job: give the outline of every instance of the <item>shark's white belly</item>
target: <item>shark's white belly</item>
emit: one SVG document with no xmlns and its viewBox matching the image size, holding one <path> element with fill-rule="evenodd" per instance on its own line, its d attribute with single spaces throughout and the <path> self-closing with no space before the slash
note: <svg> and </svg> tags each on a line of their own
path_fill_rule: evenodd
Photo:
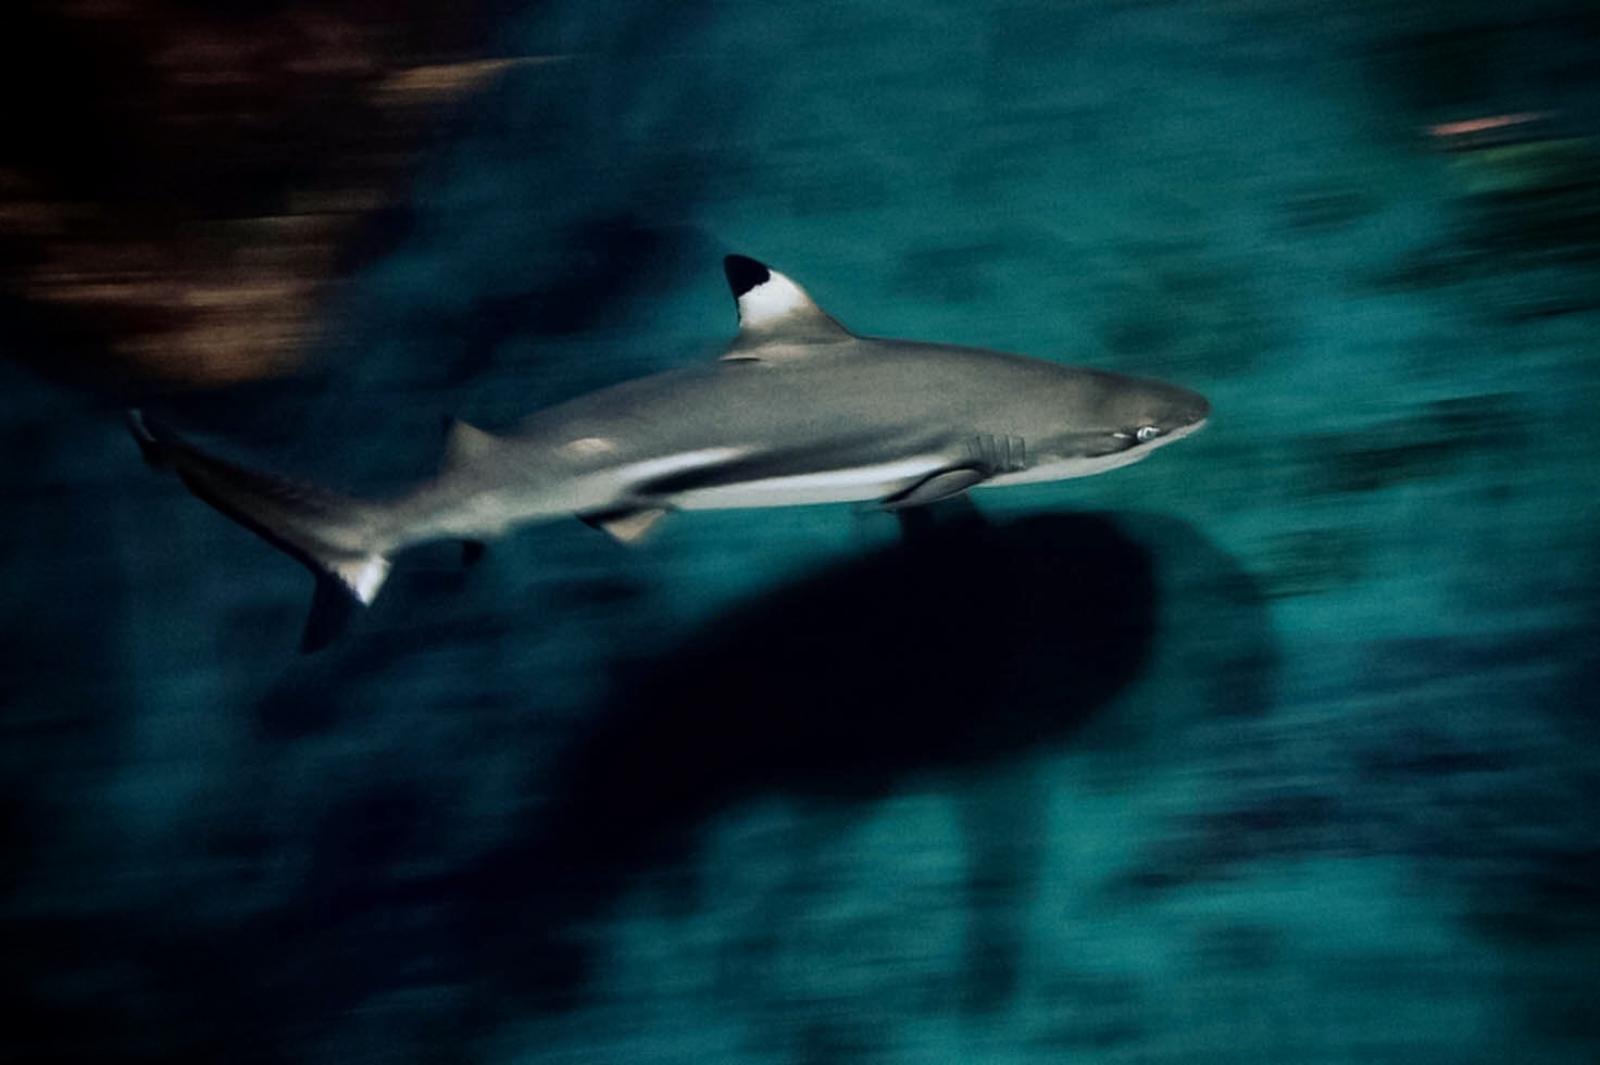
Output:
<svg viewBox="0 0 1600 1065">
<path fill-rule="evenodd" d="M 692 490 L 673 498 L 673 505 L 683 510 L 748 508 L 881 500 L 896 495 L 951 464 L 948 456 L 926 455 L 885 463 L 761 479 Z M 991 478 L 975 487 L 979 488 L 1049 482 L 1091 476 L 1140 461 L 1149 453 L 1142 450 L 1100 457 L 1065 459 Z"/>
<path fill-rule="evenodd" d="M 672 505 L 684 510 L 765 507 L 878 500 L 896 494 L 949 464 L 948 458 L 936 455 L 923 455 L 876 464 L 781 476 L 695 489 L 673 497 Z"/>
</svg>

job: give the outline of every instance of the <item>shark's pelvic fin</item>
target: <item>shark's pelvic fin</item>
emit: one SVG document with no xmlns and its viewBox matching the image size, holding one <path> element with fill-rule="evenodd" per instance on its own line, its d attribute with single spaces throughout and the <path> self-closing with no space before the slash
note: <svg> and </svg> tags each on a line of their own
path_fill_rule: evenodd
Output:
<svg viewBox="0 0 1600 1065">
<path fill-rule="evenodd" d="M 453 469 L 482 456 L 495 448 L 499 443 L 499 438 L 462 420 L 451 418 L 445 418 L 446 440 L 443 468 Z"/>
<path fill-rule="evenodd" d="M 135 409 L 126 418 L 147 462 L 159 467 L 173 469 L 193 494 L 307 566 L 318 580 L 318 591 L 301 645 L 308 650 L 319 648 L 336 634 L 338 624 L 329 620 L 335 613 L 333 595 L 340 592 L 348 602 L 369 606 L 380 592 L 391 566 L 374 536 L 378 506 L 244 468 L 202 452 L 163 427 L 150 423 Z"/>
<path fill-rule="evenodd" d="M 730 289 L 737 303 L 741 330 L 725 359 L 747 359 L 760 356 L 750 350 L 765 345 L 784 346 L 838 342 L 850 338 L 850 332 L 820 308 L 800 286 L 784 275 L 755 260 L 732 254 L 724 259 L 724 269 Z"/>
<path fill-rule="evenodd" d="M 648 507 L 636 509 L 608 512 L 603 514 L 582 516 L 582 520 L 592 527 L 604 532 L 619 543 L 633 545 L 641 542 L 667 513 L 665 508 Z"/>
</svg>

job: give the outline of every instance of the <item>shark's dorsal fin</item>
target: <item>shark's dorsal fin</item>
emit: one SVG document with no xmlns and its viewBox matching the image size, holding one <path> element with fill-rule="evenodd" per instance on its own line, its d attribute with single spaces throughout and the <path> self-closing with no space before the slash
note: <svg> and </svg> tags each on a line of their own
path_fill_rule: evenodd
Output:
<svg viewBox="0 0 1600 1065">
<path fill-rule="evenodd" d="M 443 469 L 453 469 L 481 457 L 498 446 L 499 441 L 497 437 L 464 421 L 447 417 L 445 450 Z"/>
<path fill-rule="evenodd" d="M 724 268 L 730 289 L 737 303 L 741 331 L 724 358 L 735 359 L 760 358 L 753 350 L 765 345 L 783 346 L 834 343 L 850 338 L 850 332 L 820 308 L 800 286 L 786 276 L 753 259 L 732 254 L 724 259 Z"/>
</svg>

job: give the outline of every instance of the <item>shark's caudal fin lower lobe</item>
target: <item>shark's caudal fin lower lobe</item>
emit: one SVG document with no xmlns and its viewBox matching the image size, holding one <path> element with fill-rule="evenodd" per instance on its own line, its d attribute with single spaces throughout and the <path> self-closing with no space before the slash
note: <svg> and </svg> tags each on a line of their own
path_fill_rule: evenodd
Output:
<svg viewBox="0 0 1600 1065">
<path fill-rule="evenodd" d="M 375 507 L 340 495 L 249 470 L 201 452 L 133 409 L 127 413 L 127 422 L 149 465 L 173 469 L 193 494 L 304 564 L 318 581 L 311 612 L 302 636 L 302 650 L 313 651 L 327 645 L 338 635 L 356 605 L 371 605 L 389 573 L 390 563 L 368 533 Z"/>
</svg>

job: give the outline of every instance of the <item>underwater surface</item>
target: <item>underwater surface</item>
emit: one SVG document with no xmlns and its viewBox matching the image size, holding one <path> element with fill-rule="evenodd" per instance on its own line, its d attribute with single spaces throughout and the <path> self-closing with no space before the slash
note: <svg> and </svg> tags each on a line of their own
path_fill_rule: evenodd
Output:
<svg viewBox="0 0 1600 1065">
<path fill-rule="evenodd" d="M 10 1007 L 0 1060 L 305 1062 L 1593 1062 L 1600 1049 L 1594 999 L 1600 943 L 1600 492 L 1600 18 L 1588 4 L 1041 3 L 599 4 L 552 0 L 511 15 L 498 30 L 504 54 L 531 57 L 453 116 L 369 262 L 327 306 L 327 335 L 299 374 L 229 389 L 116 395 L 55 382 L 27 359 L 0 363 L 6 613 L 0 724 L 0 970 Z M 732 251 L 772 262 L 846 324 L 872 334 L 968 343 L 1172 380 L 1211 399 L 1210 426 L 1146 462 L 1091 479 L 987 491 L 911 525 L 852 505 L 676 514 L 637 549 L 569 521 L 522 530 L 469 569 L 444 545 L 405 554 L 378 601 L 326 652 L 296 653 L 310 581 L 295 564 L 145 468 L 119 417 L 130 399 L 238 460 L 356 491 L 390 492 L 435 470 L 444 413 L 493 429 L 595 387 L 717 355 L 736 327 L 719 260 Z"/>
</svg>

